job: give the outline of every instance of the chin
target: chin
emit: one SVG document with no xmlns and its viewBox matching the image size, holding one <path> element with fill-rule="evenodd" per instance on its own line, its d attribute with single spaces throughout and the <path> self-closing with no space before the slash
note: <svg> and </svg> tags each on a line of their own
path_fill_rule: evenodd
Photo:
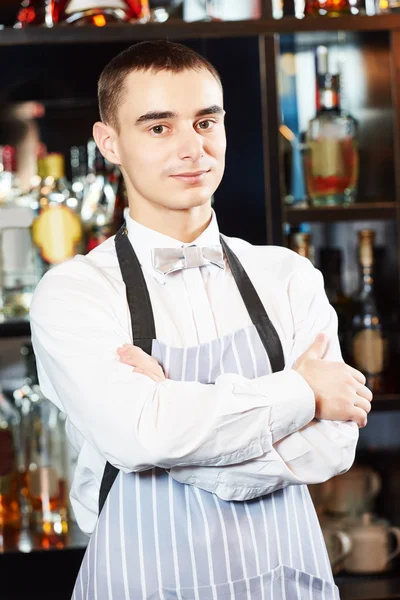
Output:
<svg viewBox="0 0 400 600">
<path fill-rule="evenodd" d="M 204 206 L 210 201 L 212 194 L 208 190 L 206 194 L 205 190 L 204 193 L 199 193 L 184 197 L 180 198 L 176 197 L 166 202 L 165 205 L 172 209 L 184 210 L 187 209 Z"/>
</svg>

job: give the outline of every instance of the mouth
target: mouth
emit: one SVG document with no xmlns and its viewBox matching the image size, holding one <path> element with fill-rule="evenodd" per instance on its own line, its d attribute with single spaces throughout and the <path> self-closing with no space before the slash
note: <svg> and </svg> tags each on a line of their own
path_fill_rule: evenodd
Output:
<svg viewBox="0 0 400 600">
<path fill-rule="evenodd" d="M 202 170 L 200 171 L 183 173 L 171 176 L 173 178 L 182 182 L 194 184 L 201 183 L 209 172 L 211 171 L 209 170 Z"/>
</svg>

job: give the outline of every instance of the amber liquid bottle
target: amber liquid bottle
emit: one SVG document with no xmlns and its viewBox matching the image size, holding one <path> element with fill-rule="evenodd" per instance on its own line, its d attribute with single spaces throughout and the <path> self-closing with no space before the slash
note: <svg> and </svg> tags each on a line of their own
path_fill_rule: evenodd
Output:
<svg viewBox="0 0 400 600">
<path fill-rule="evenodd" d="M 304 15 L 314 17 L 336 17 L 344 15 L 358 14 L 359 10 L 357 6 L 358 2 L 351 3 L 350 0 L 306 0 L 305 4 Z"/>
<path fill-rule="evenodd" d="M 17 21 L 14 27 L 19 28 L 38 25 L 48 27 L 52 27 L 57 24 L 84 25 L 92 25 L 101 27 L 109 23 L 126 22 L 137 20 L 145 20 L 149 18 L 149 11 L 148 0 L 23 0 L 17 16 Z"/>
<path fill-rule="evenodd" d="M 370 229 L 364 229 L 358 232 L 358 253 L 361 281 L 360 289 L 354 300 L 354 309 L 352 323 L 352 344 L 353 366 L 363 372 L 367 379 L 367 386 L 375 393 L 381 393 L 385 391 L 384 384 L 384 373 L 388 363 L 388 342 L 383 330 L 382 318 L 377 307 L 375 294 L 373 270 L 374 264 L 374 250 L 375 232 Z"/>
<path fill-rule="evenodd" d="M 18 442 L 19 438 L 19 419 L 17 409 L 6 399 L 0 387 L 0 534 L 9 527 L 14 528 L 19 528 L 21 520 L 21 516 L 19 498 L 19 481 L 17 463 Z"/>
</svg>

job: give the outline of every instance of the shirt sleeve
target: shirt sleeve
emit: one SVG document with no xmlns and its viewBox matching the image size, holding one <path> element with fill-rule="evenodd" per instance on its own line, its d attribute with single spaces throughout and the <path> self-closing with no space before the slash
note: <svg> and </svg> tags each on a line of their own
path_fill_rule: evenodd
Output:
<svg viewBox="0 0 400 600">
<path fill-rule="evenodd" d="M 52 269 L 40 282 L 35 292 L 30 312 L 33 348 L 37 357 L 39 380 L 43 393 L 63 410 L 79 433 L 110 463 L 126 472 L 143 470 L 156 466 L 167 468 L 186 465 L 219 466 L 235 464 L 262 456 L 272 448 L 272 444 L 294 428 L 299 429 L 311 421 L 315 413 L 314 394 L 306 382 L 294 371 L 269 375 L 261 386 L 246 379 L 227 374 L 219 376 L 214 385 L 166 380 L 158 384 L 144 375 L 132 373 L 132 367 L 120 363 L 116 348 L 131 341 L 116 312 L 126 309 L 126 303 L 117 302 L 113 286 L 122 283 L 104 284 L 104 274 L 88 263 L 87 259 L 80 257 Z M 241 392 L 241 383 L 251 389 L 251 394 Z"/>
<path fill-rule="evenodd" d="M 179 482 L 191 484 L 214 493 L 225 500 L 247 500 L 268 494 L 293 484 L 310 484 L 321 483 L 348 470 L 353 463 L 358 439 L 358 426 L 353 422 L 334 421 L 314 419 L 304 427 L 279 439 L 264 455 L 240 464 L 227 466 L 222 469 L 213 467 L 188 469 L 184 468 L 173 469 L 169 472 Z M 290 370 L 299 356 L 311 345 L 318 333 L 323 332 L 328 335 L 329 343 L 323 359 L 334 361 L 343 361 L 337 334 L 338 321 L 336 313 L 329 303 L 324 290 L 322 274 L 306 259 L 299 257 L 299 267 L 289 288 L 295 332 L 291 355 L 285 369 Z M 256 381 L 261 387 L 268 378 L 262 377 Z M 243 388 L 243 384 L 238 382 L 238 387 Z"/>
</svg>

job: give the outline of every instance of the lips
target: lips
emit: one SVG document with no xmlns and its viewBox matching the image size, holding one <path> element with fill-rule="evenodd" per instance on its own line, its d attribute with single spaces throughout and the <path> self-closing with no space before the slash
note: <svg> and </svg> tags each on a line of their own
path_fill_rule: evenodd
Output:
<svg viewBox="0 0 400 600">
<path fill-rule="evenodd" d="M 201 171 L 184 173 L 171 176 L 172 178 L 188 186 L 197 186 L 201 185 L 205 183 L 206 177 L 210 170 L 205 171 L 203 170 Z"/>
<path fill-rule="evenodd" d="M 193 177 L 197 177 L 202 175 L 209 172 L 207 171 L 209 170 L 201 170 L 203 171 L 192 172 L 176 174 L 177 175 L 173 175 L 173 177 L 188 177 L 186 178 Z"/>
</svg>

